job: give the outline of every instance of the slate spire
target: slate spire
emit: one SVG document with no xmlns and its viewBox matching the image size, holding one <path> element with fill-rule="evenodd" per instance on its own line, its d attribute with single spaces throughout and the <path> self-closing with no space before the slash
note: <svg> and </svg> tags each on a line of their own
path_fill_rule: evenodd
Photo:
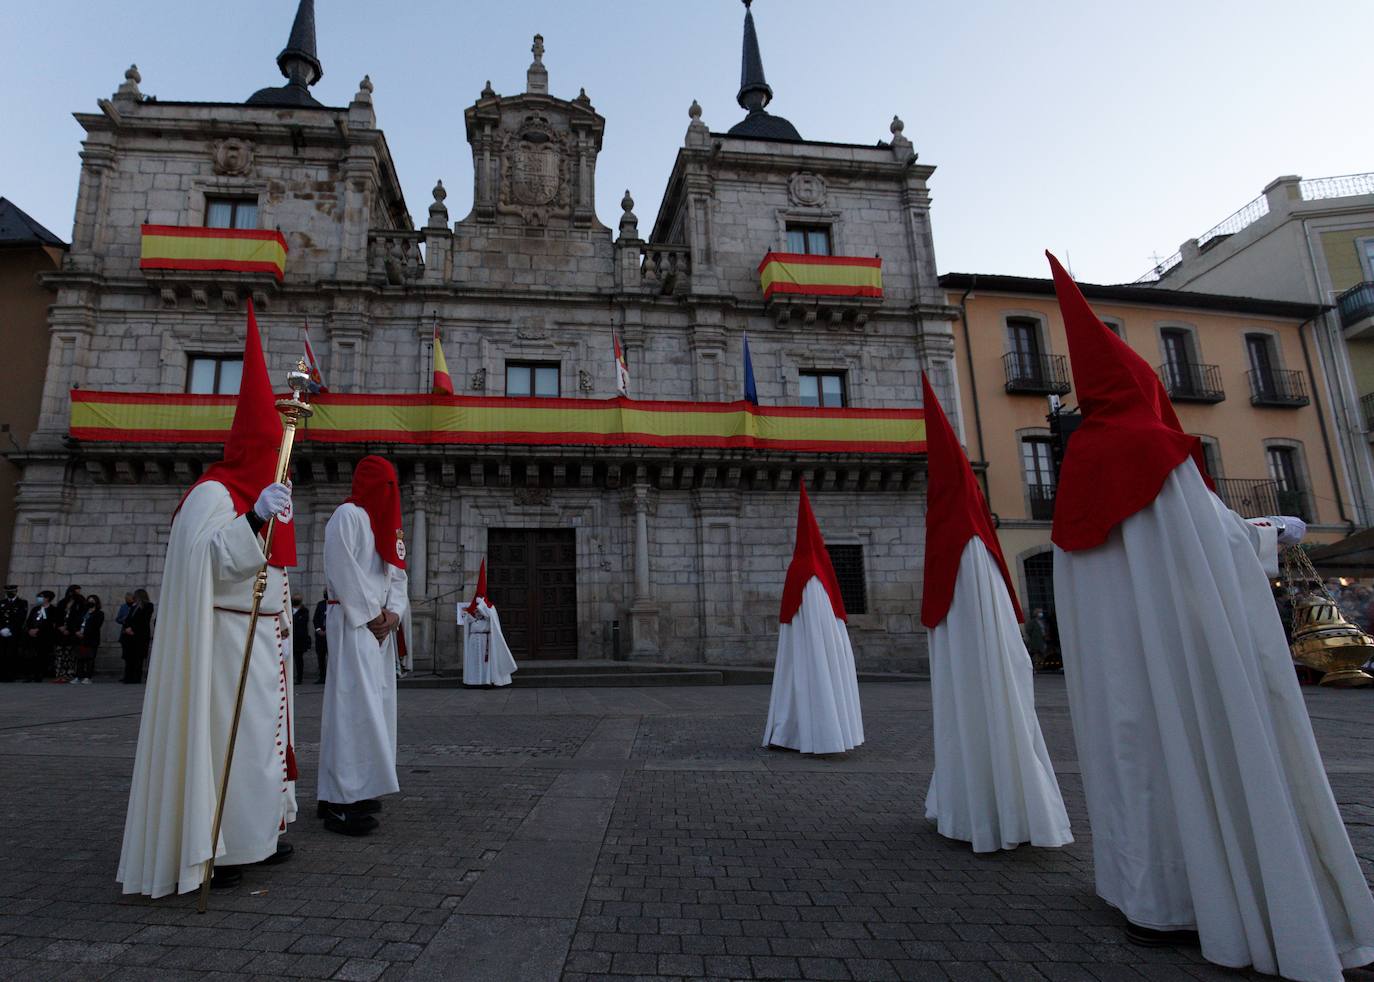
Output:
<svg viewBox="0 0 1374 982">
<path fill-rule="evenodd" d="M 306 107 L 318 107 L 322 105 L 309 93 L 309 88 L 319 81 L 323 74 L 322 65 L 317 54 L 314 0 L 300 0 L 286 46 L 277 57 L 277 64 L 282 74 L 288 80 L 285 86 L 264 88 L 253 94 L 246 102 L 251 105 Z"/>
<path fill-rule="evenodd" d="M 740 106 L 751 112 L 763 109 L 772 101 L 773 93 L 765 78 L 759 45 L 751 8 L 752 0 L 743 0 L 746 8 L 744 28 L 741 76 L 741 85 L 736 99 Z"/>
</svg>

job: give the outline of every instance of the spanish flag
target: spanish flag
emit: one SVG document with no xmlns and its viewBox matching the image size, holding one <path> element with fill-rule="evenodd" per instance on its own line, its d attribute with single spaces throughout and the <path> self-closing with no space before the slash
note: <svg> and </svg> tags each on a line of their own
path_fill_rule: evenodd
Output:
<svg viewBox="0 0 1374 982">
<path fill-rule="evenodd" d="M 432 393 L 438 395 L 455 395 L 451 377 L 449 373 L 442 347 L 439 328 L 436 315 L 434 324 L 433 345 L 433 384 Z"/>
<path fill-rule="evenodd" d="M 283 233 L 274 230 L 163 226 L 144 224 L 142 228 L 140 268 L 191 271 L 220 271 L 271 274 L 278 282 L 283 278 L 288 248 Z"/>
<path fill-rule="evenodd" d="M 757 269 L 765 301 L 776 295 L 823 297 L 879 298 L 883 297 L 881 258 L 808 255 L 768 252 Z"/>
</svg>

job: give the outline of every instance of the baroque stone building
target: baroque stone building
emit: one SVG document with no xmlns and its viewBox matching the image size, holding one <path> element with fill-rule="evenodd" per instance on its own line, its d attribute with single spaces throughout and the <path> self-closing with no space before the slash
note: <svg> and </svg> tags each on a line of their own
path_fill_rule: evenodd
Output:
<svg viewBox="0 0 1374 982">
<path fill-rule="evenodd" d="M 136 68 L 97 112 L 76 114 L 85 132 L 72 251 L 46 284 L 56 293 L 42 419 L 27 449 L 9 457 L 22 468 L 11 577 L 28 587 L 76 582 L 110 595 L 159 582 L 170 516 L 183 490 L 219 451 L 214 441 L 147 439 L 132 431 L 74 439 L 70 389 L 128 393 L 234 392 L 247 297 L 254 298 L 270 366 L 283 371 L 299 358 L 306 321 L 333 397 L 430 392 L 432 338 L 441 337 L 458 396 L 599 401 L 616 395 L 613 335 L 623 344 L 634 398 L 717 408 L 741 398 L 746 331 L 761 405 L 823 417 L 831 405 L 889 411 L 918 405 L 920 369 L 929 370 L 951 413 L 957 405 L 951 308 L 936 278 L 927 186 L 930 175 L 894 116 L 889 139 L 859 146 L 802 139 L 790 123 L 773 114 L 752 16 L 746 8 L 740 105 L 748 114 L 726 133 L 709 129 L 696 103 L 649 235 L 644 237 L 628 191 L 614 230 L 595 214 L 596 166 L 608 125 L 586 94 L 554 96 L 539 36 L 521 93 L 501 96 L 488 84 L 463 114 L 476 172 L 468 215 L 452 222 L 441 182 L 418 229 L 410 217 L 365 76 L 347 107 L 322 106 L 311 93 L 324 72 L 315 48 L 313 3 L 303 0 L 278 64 L 288 83 L 235 103 L 189 103 L 144 97 Z M 920 669 L 926 644 L 918 620 L 925 492 L 923 456 L 847 445 L 822 449 L 488 440 L 461 443 L 392 441 L 362 435 L 350 441 L 301 443 L 295 466 L 300 565 L 293 582 L 311 598 L 320 596 L 323 526 L 348 489 L 354 461 L 376 451 L 397 462 L 404 487 L 418 667 L 452 668 L 460 662 L 452 604 L 470 592 L 483 556 L 518 659 L 629 657 L 680 662 L 771 663 L 799 483 L 806 480 L 851 605 L 850 629 L 862 669 Z M 289 250 L 283 276 L 255 269 L 159 268 L 147 263 L 144 227 L 278 229 Z M 881 258 L 879 296 L 762 291 L 759 264 L 769 252 Z"/>
</svg>

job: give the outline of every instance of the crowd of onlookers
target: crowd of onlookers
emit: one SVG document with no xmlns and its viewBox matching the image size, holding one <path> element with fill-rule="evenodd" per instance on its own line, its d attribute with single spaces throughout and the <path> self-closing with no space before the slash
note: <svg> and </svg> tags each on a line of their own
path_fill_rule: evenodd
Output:
<svg viewBox="0 0 1374 982">
<path fill-rule="evenodd" d="M 52 590 L 39 590 L 31 601 L 18 595 L 18 585 L 9 584 L 0 600 L 0 682 L 54 682 L 90 685 L 102 643 L 111 632 L 118 641 L 124 665 L 123 682 L 134 684 L 142 682 L 144 666 L 153 635 L 155 608 L 146 590 L 140 589 L 126 594 L 114 615 L 114 632 L 107 631 L 105 606 L 100 596 L 84 593 L 79 585 L 70 585 L 59 602 Z"/>
</svg>

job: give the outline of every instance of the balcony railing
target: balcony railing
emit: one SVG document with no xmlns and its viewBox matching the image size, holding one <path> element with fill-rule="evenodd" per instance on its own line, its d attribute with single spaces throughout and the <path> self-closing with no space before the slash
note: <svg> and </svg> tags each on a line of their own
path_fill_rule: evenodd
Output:
<svg viewBox="0 0 1374 982">
<path fill-rule="evenodd" d="M 1159 375 L 1171 399 L 1175 401 L 1217 403 L 1225 399 L 1219 366 L 1214 365 L 1191 363 L 1167 363 L 1158 367 Z"/>
<path fill-rule="evenodd" d="M 1217 494 L 1228 507 L 1245 518 L 1252 518 L 1277 515 L 1293 515 L 1308 521 L 1313 521 L 1309 493 L 1302 490 L 1281 490 L 1273 479 L 1223 479 L 1214 479 Z"/>
<path fill-rule="evenodd" d="M 1374 282 L 1365 281 L 1338 295 L 1337 302 L 1342 328 L 1349 328 L 1368 317 L 1374 316 Z"/>
<path fill-rule="evenodd" d="M 425 264 L 422 246 L 425 240 L 424 230 L 373 230 L 369 232 L 368 253 L 368 278 L 373 282 L 397 285 L 418 281 L 423 277 Z"/>
<path fill-rule="evenodd" d="M 1028 486 L 1030 510 L 1030 517 L 1035 520 L 1053 520 L 1056 491 L 1055 485 L 1032 484 Z"/>
<path fill-rule="evenodd" d="M 1005 377 L 1005 390 L 1010 393 L 1050 394 L 1061 395 L 1067 394 L 1071 388 L 1068 375 L 1066 358 L 1062 355 L 1037 355 L 1020 352 L 1008 352 L 1003 358 Z"/>
<path fill-rule="evenodd" d="M 1257 406 L 1296 408 L 1308 405 L 1310 401 L 1302 373 L 1298 371 L 1282 370 L 1273 370 L 1261 372 L 1252 370 L 1246 373 L 1251 387 L 1251 404 Z"/>
<path fill-rule="evenodd" d="M 1230 479 L 1220 478 L 1214 480 L 1217 494 L 1228 508 L 1246 518 L 1252 518 L 1279 514 L 1278 489 L 1276 481 L 1263 479 Z"/>
<path fill-rule="evenodd" d="M 1374 392 L 1361 397 L 1360 402 L 1364 424 L 1367 430 L 1374 432 Z"/>
<path fill-rule="evenodd" d="M 690 289 L 691 257 L 690 246 L 685 245 L 650 243 L 645 246 L 642 254 L 640 272 L 643 286 L 647 291 L 669 295 L 687 294 Z"/>
</svg>

